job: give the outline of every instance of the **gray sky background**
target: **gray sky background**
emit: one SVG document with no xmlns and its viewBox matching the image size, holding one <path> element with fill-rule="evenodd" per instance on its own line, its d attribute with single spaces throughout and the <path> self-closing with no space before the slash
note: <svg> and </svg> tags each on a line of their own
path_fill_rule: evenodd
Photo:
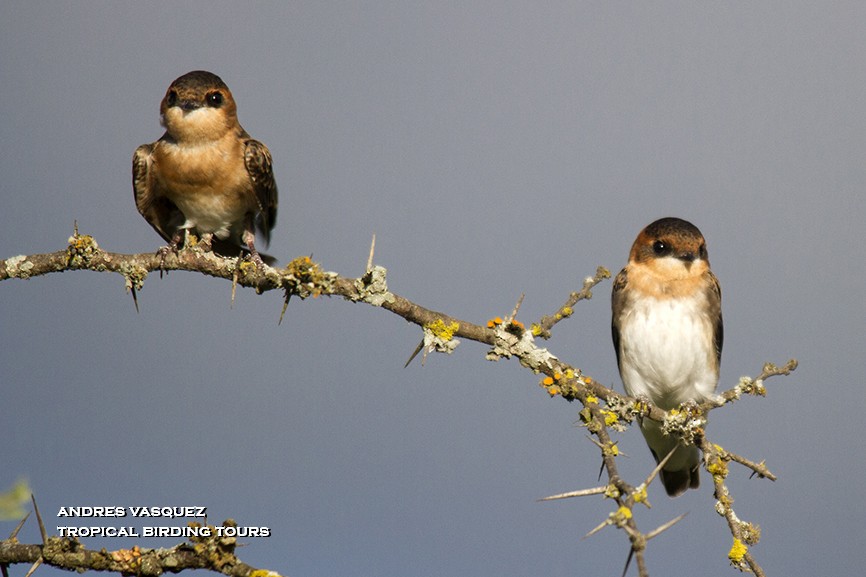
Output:
<svg viewBox="0 0 866 577">
<path fill-rule="evenodd" d="M 372 233 L 377 235 L 376 262 L 388 268 L 390 289 L 431 308 L 477 322 L 505 313 L 526 293 L 519 318 L 527 324 L 555 310 L 598 264 L 619 270 L 639 229 L 660 216 L 680 216 L 702 228 L 722 288 L 726 334 L 721 389 L 770 361 L 801 360 L 795 375 L 768 381 L 769 395 L 713 413 L 708 434 L 728 449 L 767 463 L 779 481 L 756 480 L 735 466 L 729 480 L 740 518 L 761 524 L 764 538 L 753 551 L 769 575 L 850 575 L 862 572 L 866 551 L 864 352 L 866 269 L 860 249 L 866 215 L 866 4 L 860 2 L 644 3 L 392 2 L 220 3 L 10 2 L 0 6 L 0 176 L 0 257 L 63 250 L 74 222 L 108 251 L 154 251 L 162 242 L 134 209 L 130 178 L 132 150 L 161 136 L 157 107 L 170 81 L 189 70 L 206 69 L 221 75 L 236 96 L 242 125 L 271 149 L 282 203 L 270 252 L 284 262 L 309 253 L 327 269 L 354 276 L 362 273 Z M 242 559 L 292 576 L 449 575 L 619 575 L 627 553 L 626 539 L 611 529 L 581 541 L 613 508 L 601 498 L 538 504 L 538 497 L 596 484 L 598 454 L 576 423 L 578 407 L 549 397 L 517 362 L 488 363 L 483 346 L 464 342 L 453 355 L 402 368 L 422 331 L 388 312 L 332 299 L 293 301 L 280 327 L 281 294 L 241 292 L 231 310 L 229 283 L 191 274 L 151 275 L 140 294 L 138 315 L 118 276 L 77 272 L 0 285 L 0 488 L 29 478 L 50 528 L 61 505 L 206 505 L 213 523 L 233 516 L 241 525 L 270 527 L 270 539 L 246 539 Z M 651 543 L 647 557 L 652 574 L 732 575 L 726 557 L 731 541 L 704 473 L 702 488 L 672 501 L 655 485 L 637 522 L 646 530 L 688 511 L 685 521 Z M 620 387 L 609 332 L 609 281 L 558 328 L 546 346 L 596 379 Z M 623 473 L 635 482 L 652 467 L 649 453 L 636 429 L 621 436 Z M 130 546 L 132 540 L 86 539 L 89 548 Z M 36 525 L 28 522 L 21 539 L 37 541 Z M 170 547 L 178 539 L 151 539 L 140 544 Z"/>
</svg>

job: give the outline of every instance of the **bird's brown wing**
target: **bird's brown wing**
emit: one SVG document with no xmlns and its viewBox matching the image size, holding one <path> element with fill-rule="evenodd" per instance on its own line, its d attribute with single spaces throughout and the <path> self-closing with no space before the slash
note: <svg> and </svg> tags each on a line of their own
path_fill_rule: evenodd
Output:
<svg viewBox="0 0 866 577">
<path fill-rule="evenodd" d="M 252 181 L 257 200 L 259 210 L 255 221 L 257 230 L 261 233 L 267 246 L 270 241 L 271 231 L 274 227 L 276 220 L 278 204 L 278 192 L 273 172 L 271 155 L 267 147 L 262 143 L 253 139 L 248 139 L 245 144 L 244 160 L 246 168 Z"/>
<path fill-rule="evenodd" d="M 611 325 L 613 342 L 617 361 L 618 369 L 620 366 L 620 333 L 619 328 L 620 320 L 617 315 L 617 311 L 623 310 L 625 295 L 624 290 L 627 284 L 627 271 L 624 267 L 614 280 L 612 291 L 612 320 Z"/>
<path fill-rule="evenodd" d="M 184 216 L 175 205 L 158 191 L 153 181 L 151 172 L 152 152 L 155 144 L 146 144 L 138 147 L 134 152 L 132 166 L 132 177 L 135 202 L 139 212 L 145 219 L 166 241 L 171 242 L 174 235 L 184 222 Z"/>
<path fill-rule="evenodd" d="M 720 365 L 723 343 L 723 324 L 721 306 L 721 293 L 719 281 L 711 271 L 708 271 L 710 279 L 711 289 L 709 301 L 710 305 L 710 316 L 716 318 L 713 342 L 717 360 Z"/>
</svg>

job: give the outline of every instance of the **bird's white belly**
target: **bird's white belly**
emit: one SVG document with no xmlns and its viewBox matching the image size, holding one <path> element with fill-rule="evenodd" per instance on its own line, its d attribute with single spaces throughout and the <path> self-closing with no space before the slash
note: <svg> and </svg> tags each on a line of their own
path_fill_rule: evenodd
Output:
<svg viewBox="0 0 866 577">
<path fill-rule="evenodd" d="M 197 195 L 178 195 L 174 198 L 176 204 L 186 219 L 182 228 L 196 229 L 201 233 L 213 233 L 220 238 L 226 238 L 229 234 L 232 226 L 242 221 L 246 212 L 246 207 L 240 202 L 228 202 L 223 194 L 199 194 Z"/>
<path fill-rule="evenodd" d="M 635 301 L 633 311 L 623 319 L 620 329 L 622 379 L 627 393 L 632 396 L 645 396 L 662 408 L 669 409 L 689 400 L 701 401 L 713 394 L 718 378 L 713 339 L 714 328 L 705 314 L 701 313 L 706 303 L 701 299 L 677 298 L 661 299 L 643 298 Z"/>
</svg>

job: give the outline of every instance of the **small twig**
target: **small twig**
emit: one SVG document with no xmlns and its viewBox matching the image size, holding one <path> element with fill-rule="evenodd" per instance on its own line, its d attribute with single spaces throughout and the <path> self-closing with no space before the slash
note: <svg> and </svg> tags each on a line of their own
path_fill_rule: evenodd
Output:
<svg viewBox="0 0 866 577">
<path fill-rule="evenodd" d="M 780 367 L 777 366 L 772 363 L 765 363 L 762 374 L 757 377 L 757 380 L 763 380 L 775 376 L 785 375 L 786 376 L 797 369 L 798 365 L 798 361 L 795 359 L 790 359 L 784 366 Z"/>
<path fill-rule="evenodd" d="M 757 475 L 761 478 L 766 478 L 772 481 L 777 481 L 777 476 L 770 471 L 765 465 L 763 461 L 759 463 L 754 462 L 734 453 L 726 452 L 726 455 L 729 459 L 742 465 L 753 471 L 753 475 Z"/>
<path fill-rule="evenodd" d="M 552 315 L 543 316 L 539 322 L 534 326 L 534 334 L 548 340 L 551 335 L 550 331 L 555 324 L 572 315 L 574 306 L 581 300 L 588 300 L 592 298 L 592 288 L 605 279 L 610 278 L 610 273 L 606 268 L 599 266 L 594 276 L 585 278 L 581 291 L 572 292 L 564 304 Z"/>
</svg>

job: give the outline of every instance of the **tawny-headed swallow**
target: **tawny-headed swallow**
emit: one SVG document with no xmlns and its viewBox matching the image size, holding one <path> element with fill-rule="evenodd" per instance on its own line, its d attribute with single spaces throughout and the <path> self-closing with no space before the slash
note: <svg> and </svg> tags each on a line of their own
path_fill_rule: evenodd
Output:
<svg viewBox="0 0 866 577">
<path fill-rule="evenodd" d="M 685 402 L 701 402 L 712 397 L 718 382 L 723 339 L 720 286 L 710 268 L 705 239 L 697 226 L 678 218 L 663 218 L 652 223 L 640 232 L 632 246 L 628 263 L 615 279 L 612 296 L 612 334 L 619 370 L 626 391 L 630 396 L 647 399 L 662 410 L 670 410 Z M 658 422 L 642 418 L 640 425 L 645 439 L 658 463 L 676 449 L 661 471 L 661 480 L 669 496 L 678 496 L 690 488 L 698 488 L 700 457 L 697 447 L 680 443 L 676 438 L 664 435 Z"/>
<path fill-rule="evenodd" d="M 267 246 L 276 219 L 278 195 L 273 173 L 271 153 L 264 144 L 251 138 L 238 121 L 236 103 L 227 85 L 215 74 L 205 71 L 193 71 L 178 77 L 169 87 L 160 105 L 161 121 L 166 131 L 158 141 L 137 147 L 133 157 L 133 187 L 137 209 L 148 222 L 170 245 L 160 250 L 176 250 L 189 232 L 199 234 L 203 247 L 226 256 L 239 256 L 244 245 L 256 263 L 275 262 L 274 258 L 259 253 L 255 245 L 255 233 L 260 232 Z"/>
</svg>

